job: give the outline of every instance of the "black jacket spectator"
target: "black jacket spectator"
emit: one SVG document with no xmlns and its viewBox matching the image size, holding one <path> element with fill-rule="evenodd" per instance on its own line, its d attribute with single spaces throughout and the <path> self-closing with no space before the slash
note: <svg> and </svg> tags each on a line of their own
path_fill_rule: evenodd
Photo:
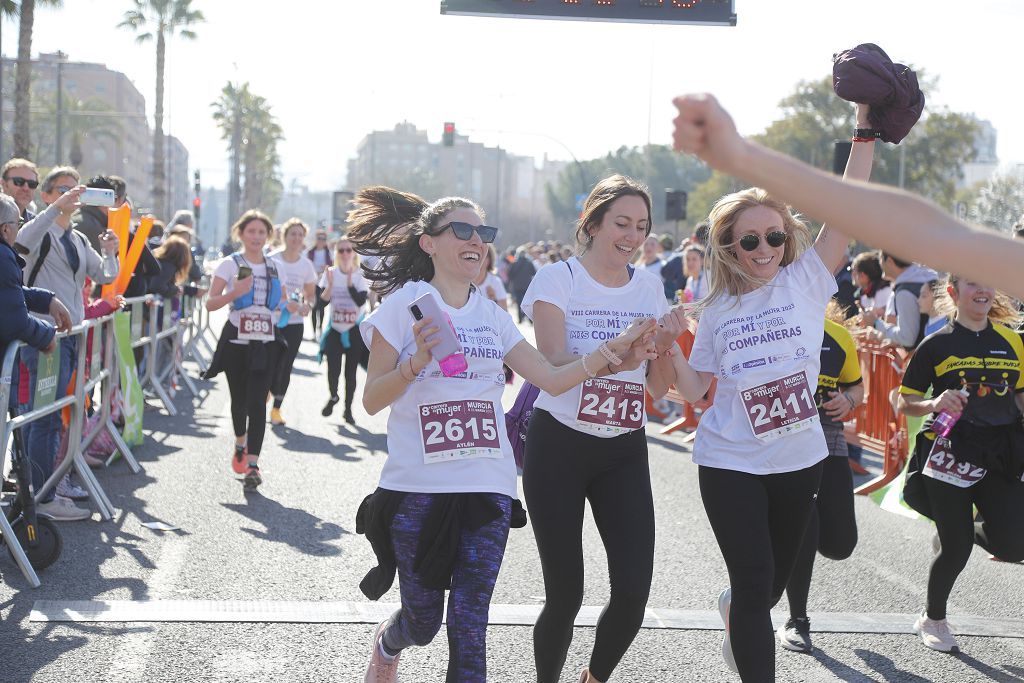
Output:
<svg viewBox="0 0 1024 683">
<path fill-rule="evenodd" d="M 20 340 L 40 350 L 46 348 L 52 340 L 55 334 L 54 326 L 29 315 L 29 312 L 47 313 L 54 294 L 47 290 L 23 286 L 23 268 L 26 262 L 5 242 L 0 239 L 0 354 L 12 340 Z"/>
</svg>

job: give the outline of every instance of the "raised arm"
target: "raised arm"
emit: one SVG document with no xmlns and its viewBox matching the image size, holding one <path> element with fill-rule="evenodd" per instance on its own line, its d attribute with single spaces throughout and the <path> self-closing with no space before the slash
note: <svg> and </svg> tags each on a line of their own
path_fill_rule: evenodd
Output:
<svg viewBox="0 0 1024 683">
<path fill-rule="evenodd" d="M 816 240 L 814 247 L 822 261 L 834 275 L 844 265 L 846 251 L 851 237 L 838 227 L 829 224 L 823 226 Z M 854 141 L 843 175 L 844 180 L 868 180 L 873 163 L 874 149 L 874 138 L 869 141 Z M 857 104 L 857 128 L 871 128 L 868 113 L 870 109 L 869 105 Z"/>
<path fill-rule="evenodd" d="M 979 280 L 1019 298 L 1024 298 L 1024 279 L 1021 275 L 1021 265 L 1024 261 L 1024 244 L 986 229 L 970 226 L 956 219 L 931 202 L 903 191 L 854 180 L 842 181 L 829 174 L 740 137 L 730 116 L 710 94 L 680 96 L 674 100 L 680 115 L 675 119 L 674 144 L 676 150 L 696 154 L 714 168 L 759 186 L 808 215 L 863 242 L 909 260 L 926 263 L 935 268 Z"/>
</svg>

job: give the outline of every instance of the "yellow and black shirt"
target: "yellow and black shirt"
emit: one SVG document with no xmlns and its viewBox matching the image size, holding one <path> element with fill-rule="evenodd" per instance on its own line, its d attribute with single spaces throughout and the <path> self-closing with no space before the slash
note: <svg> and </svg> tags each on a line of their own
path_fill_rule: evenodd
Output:
<svg viewBox="0 0 1024 683">
<path fill-rule="evenodd" d="M 831 399 L 830 392 L 839 391 L 861 383 L 862 379 L 856 347 L 851 335 L 846 328 L 826 318 L 821 353 L 821 366 L 815 398 L 819 411 L 820 420 L 823 425 L 841 424 L 829 415 L 820 407 Z"/>
<path fill-rule="evenodd" d="M 1024 358 L 1024 342 L 1019 334 L 1002 325 L 989 323 L 983 331 L 975 332 L 953 322 L 924 340 L 911 360 L 904 376 L 900 394 L 924 396 L 930 387 L 935 397 L 947 390 L 967 389 L 970 395 L 961 419 L 979 427 L 1001 427 L 1019 422 L 1020 414 L 1015 403 L 1015 394 L 1024 391 L 1024 376 L 1021 365 Z M 930 427 L 933 416 L 926 423 L 926 428 Z"/>
</svg>

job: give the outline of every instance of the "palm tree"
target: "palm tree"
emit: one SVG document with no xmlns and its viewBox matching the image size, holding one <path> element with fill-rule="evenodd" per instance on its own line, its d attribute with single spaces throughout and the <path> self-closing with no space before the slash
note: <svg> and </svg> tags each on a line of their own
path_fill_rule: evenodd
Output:
<svg viewBox="0 0 1024 683">
<path fill-rule="evenodd" d="M 222 90 L 219 99 L 212 103 L 214 120 L 220 129 L 224 140 L 228 142 L 232 165 L 228 206 L 229 222 L 233 221 L 243 208 L 260 208 L 272 214 L 284 189 L 279 176 L 280 157 L 276 147 L 283 138 L 282 128 L 270 111 L 270 105 L 264 97 L 251 93 L 247 82 L 240 85 L 229 83 Z M 244 176 L 244 195 L 242 182 Z"/>
<path fill-rule="evenodd" d="M 32 64 L 31 59 L 31 48 L 36 0 L 21 0 L 19 11 L 19 40 L 16 75 L 15 94 L 15 113 L 13 142 L 14 146 L 14 156 L 27 157 L 30 150 L 30 91 Z M 39 6 L 61 7 L 63 0 L 38 0 Z M 4 11 L 13 9 L 14 1 L 4 1 Z"/>
<path fill-rule="evenodd" d="M 134 9 L 127 11 L 118 27 L 129 29 L 138 33 L 136 40 L 140 43 L 156 38 L 156 94 L 154 119 L 155 125 L 153 144 L 153 206 L 162 215 L 167 215 L 165 179 L 165 144 L 163 130 L 164 73 L 166 40 L 175 34 L 186 39 L 195 39 L 196 35 L 189 27 L 205 21 L 202 12 L 191 7 L 192 0 L 133 0 Z"/>
</svg>

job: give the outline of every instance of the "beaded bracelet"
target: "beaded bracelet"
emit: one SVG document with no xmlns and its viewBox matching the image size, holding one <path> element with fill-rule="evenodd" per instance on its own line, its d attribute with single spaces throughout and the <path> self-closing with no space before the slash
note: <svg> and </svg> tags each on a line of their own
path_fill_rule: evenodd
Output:
<svg viewBox="0 0 1024 683">
<path fill-rule="evenodd" d="M 598 350 L 610 365 L 619 365 L 622 363 L 622 359 L 617 356 L 610 348 L 606 341 L 598 347 Z"/>
</svg>

